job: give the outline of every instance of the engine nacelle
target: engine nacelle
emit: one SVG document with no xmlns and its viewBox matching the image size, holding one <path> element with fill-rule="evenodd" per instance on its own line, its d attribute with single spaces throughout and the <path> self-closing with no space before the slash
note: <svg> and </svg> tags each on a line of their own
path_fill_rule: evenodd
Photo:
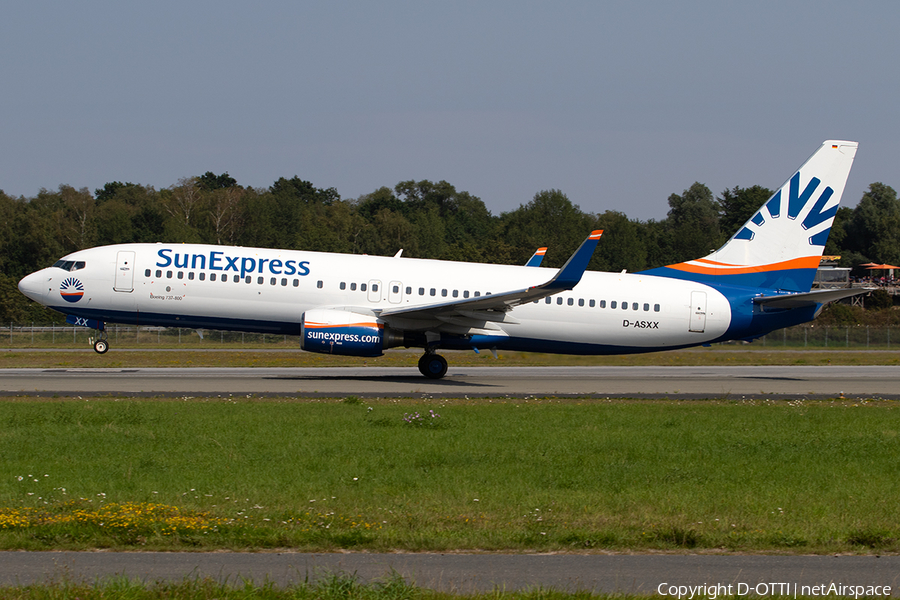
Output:
<svg viewBox="0 0 900 600">
<path fill-rule="evenodd" d="M 301 325 L 301 348 L 307 351 L 323 353 L 367 357 L 381 356 L 385 348 L 403 345 L 403 336 L 397 334 L 376 316 L 340 310 L 322 309 L 314 309 L 304 313 Z"/>
</svg>

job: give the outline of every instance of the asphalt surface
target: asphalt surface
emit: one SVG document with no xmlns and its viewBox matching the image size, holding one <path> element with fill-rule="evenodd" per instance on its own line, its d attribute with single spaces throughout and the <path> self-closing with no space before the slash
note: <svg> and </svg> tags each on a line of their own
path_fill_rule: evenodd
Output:
<svg viewBox="0 0 900 600">
<path fill-rule="evenodd" d="M 720 366 L 672 367 L 647 366 L 621 367 L 452 367 L 443 380 L 428 380 L 414 368 L 349 367 L 317 368 L 234 368 L 0 369 L 0 393 L 19 395 L 68 395 L 113 394 L 173 396 L 247 394 L 293 396 L 320 396 L 401 397 L 440 396 L 457 397 L 548 396 L 717 398 L 762 397 L 867 397 L 900 398 L 900 366 Z"/>
<path fill-rule="evenodd" d="M 890 586 L 890 590 L 878 589 L 874 595 L 897 595 L 900 587 L 900 557 L 826 556 L 633 555 L 510 555 L 486 554 L 370 554 L 224 553 L 0 552 L 0 585 L 24 585 L 32 583 L 66 580 L 89 583 L 116 576 L 148 582 L 181 581 L 187 578 L 208 578 L 238 586 L 247 581 L 285 586 L 338 573 L 355 576 L 361 583 L 382 580 L 396 573 L 420 587 L 462 593 L 499 589 L 512 590 L 542 587 L 568 591 L 621 592 L 676 596 L 678 586 L 719 585 L 732 586 L 728 594 L 787 595 L 804 594 L 803 586 L 864 586 Z M 806 595 L 852 596 L 845 587 L 843 593 L 829 594 L 806 591 Z"/>
</svg>

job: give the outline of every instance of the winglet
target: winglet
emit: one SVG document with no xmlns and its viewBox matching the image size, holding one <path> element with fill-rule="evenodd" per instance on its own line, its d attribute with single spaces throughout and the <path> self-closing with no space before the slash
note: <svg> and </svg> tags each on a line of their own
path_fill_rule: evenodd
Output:
<svg viewBox="0 0 900 600">
<path fill-rule="evenodd" d="M 591 259 L 600 238 L 604 230 L 594 230 L 588 237 L 568 260 L 553 279 L 542 286 L 545 290 L 566 290 L 571 289 L 579 283 L 586 268 Z"/>
<path fill-rule="evenodd" d="M 541 264 L 545 254 L 547 250 L 547 247 L 542 247 L 537 249 L 530 259 L 526 262 L 525 266 L 530 267 L 539 267 Z"/>
</svg>

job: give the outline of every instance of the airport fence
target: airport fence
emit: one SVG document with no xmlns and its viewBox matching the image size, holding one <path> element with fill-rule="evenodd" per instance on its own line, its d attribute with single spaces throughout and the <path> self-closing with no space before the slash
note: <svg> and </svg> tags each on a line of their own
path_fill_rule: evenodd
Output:
<svg viewBox="0 0 900 600">
<path fill-rule="evenodd" d="M 299 348 L 299 338 L 295 336 L 146 326 L 107 324 L 108 340 L 112 348 L 156 347 L 239 348 Z M 755 341 L 751 347 L 809 349 L 900 349 L 900 328 L 860 326 L 824 327 L 813 324 L 793 327 L 776 331 Z M 9 348 L 89 348 L 91 339 L 97 336 L 96 330 L 78 326 L 53 324 L 24 324 L 8 323 L 0 327 L 0 348 L 4 343 Z"/>
<path fill-rule="evenodd" d="M 107 323 L 106 328 L 110 347 L 117 348 L 152 347 L 158 348 L 175 347 L 203 347 L 299 348 L 299 338 L 295 336 L 177 328 L 125 325 Z M 5 341 L 8 348 L 90 348 L 91 340 L 97 338 L 98 331 L 80 326 L 52 324 L 20 324 L 10 323 L 0 328 L 0 345 Z"/>
</svg>

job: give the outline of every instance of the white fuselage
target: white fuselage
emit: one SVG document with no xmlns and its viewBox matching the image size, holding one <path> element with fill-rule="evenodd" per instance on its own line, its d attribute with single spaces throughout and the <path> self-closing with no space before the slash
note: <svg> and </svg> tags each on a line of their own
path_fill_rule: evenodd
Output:
<svg viewBox="0 0 900 600">
<path fill-rule="evenodd" d="M 374 315 L 381 309 L 431 305 L 540 285 L 552 277 L 555 269 L 357 255 L 189 244 L 129 244 L 88 249 L 70 254 L 64 260 L 85 263 L 80 269 L 68 271 L 52 266 L 24 278 L 19 288 L 34 300 L 67 314 L 112 322 L 299 334 L 303 314 L 311 309 L 332 308 Z M 512 309 L 496 331 L 502 348 L 584 354 L 646 351 L 702 344 L 724 335 L 731 322 L 731 308 L 727 299 L 717 290 L 701 283 L 639 274 L 586 272 L 577 287 Z"/>
</svg>

